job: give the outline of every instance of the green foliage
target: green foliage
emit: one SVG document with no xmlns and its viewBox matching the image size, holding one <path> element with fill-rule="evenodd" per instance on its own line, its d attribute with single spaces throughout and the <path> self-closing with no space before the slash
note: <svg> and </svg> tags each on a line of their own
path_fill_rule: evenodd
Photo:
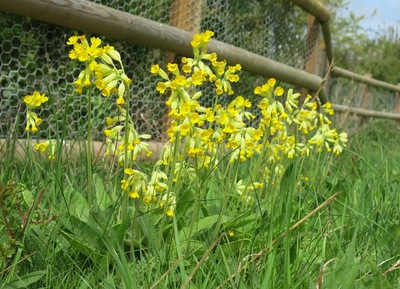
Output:
<svg viewBox="0 0 400 289">
<path fill-rule="evenodd" d="M 25 211 L 23 207 L 23 202 L 21 194 L 18 194 L 15 186 L 9 185 L 0 184 L 0 208 L 3 221 L 1 228 L 1 235 L 0 239 L 2 245 L 0 249 L 0 266 L 1 270 L 3 270 L 10 266 L 11 262 L 18 249 L 21 245 L 21 241 L 23 232 L 20 226 L 22 216 L 20 214 L 18 210 Z"/>
<path fill-rule="evenodd" d="M 400 83 L 400 72 L 394 67 L 399 67 L 400 63 L 400 38 L 397 28 L 390 26 L 376 31 L 373 38 L 368 41 L 365 45 L 368 49 L 366 56 L 363 62 L 366 71 L 371 72 L 374 78 L 379 79 L 394 84 Z"/>
<path fill-rule="evenodd" d="M 369 124 L 352 137 L 349 150 L 339 159 L 332 164 L 328 155 L 320 154 L 297 164 L 284 178 L 285 187 L 252 207 L 245 208 L 239 200 L 232 199 L 225 212 L 220 215 L 223 201 L 215 199 L 218 190 L 228 192 L 229 186 L 222 174 L 202 190 L 212 196 L 205 205 L 200 218 L 187 213 L 193 207 L 195 190 L 187 183 L 181 184 L 188 189 L 176 211 L 179 243 L 174 242 L 173 224 L 166 223 L 161 227 L 161 219 L 151 212 L 141 212 L 136 216 L 137 226 L 132 227 L 130 220 L 118 221 L 116 207 L 118 200 L 114 195 L 116 183 L 103 165 L 94 167 L 95 200 L 93 209 L 88 210 L 85 195 L 85 166 L 74 167 L 71 163 L 67 172 L 75 172 L 66 178 L 57 174 L 57 168 L 39 160 L 38 167 L 45 167 L 48 178 L 38 179 L 35 172 L 22 165 L 16 177 L 34 190 L 25 191 L 20 188 L 13 191 L 23 193 L 19 201 L 27 210 L 42 187 L 49 188 L 39 207 L 41 212 L 35 220 L 46 220 L 57 214 L 58 218 L 32 225 L 24 234 L 25 241 L 19 246 L 13 245 L 14 252 L 20 248 L 24 251 L 21 256 L 31 256 L 17 264 L 18 270 L 5 281 L 6 271 L 1 283 L 8 286 L 25 284 L 30 288 L 85 288 L 95 286 L 107 288 L 135 288 L 152 285 L 159 280 L 159 288 L 181 288 L 182 269 L 189 275 L 197 264 L 202 264 L 192 279 L 193 288 L 217 287 L 230 288 L 308 288 L 323 279 L 322 288 L 389 288 L 399 277 L 396 270 L 383 274 L 399 259 L 399 244 L 398 193 L 400 181 L 399 167 L 400 157 L 395 149 L 399 130 L 396 122 L 379 121 Z M 298 221 L 335 192 L 340 192 L 338 199 L 308 219 L 294 230 L 288 232 L 288 227 Z M 199 262 L 222 231 L 227 233 L 204 261 Z M 182 268 L 178 269 L 174 264 L 178 257 L 178 246 L 183 255 Z M 246 174 L 249 167 L 241 166 L 241 173 Z M 160 277 L 171 268 L 165 279 Z M 163 227 L 161 239 L 157 232 Z M 59 182 L 65 182 L 62 189 Z M 19 218 L 18 210 L 13 212 Z M 234 279 L 227 279 L 235 273 Z M 143 169 L 145 164 L 137 164 Z"/>
<path fill-rule="evenodd" d="M 378 155 L 380 156 L 382 152 L 378 148 L 383 147 L 390 153 L 397 155 L 398 151 L 398 145 L 400 141 L 400 135 L 396 131 L 400 130 L 400 126 L 398 122 L 392 120 L 382 119 L 375 119 L 377 120 L 372 120 L 365 126 L 359 129 L 355 134 L 351 143 L 351 148 L 358 150 L 364 149 L 367 150 L 371 150 L 374 156 Z M 376 148 L 375 151 L 371 148 Z"/>
<path fill-rule="evenodd" d="M 397 67 L 400 65 L 399 61 L 400 41 L 399 42 L 398 28 L 390 26 L 381 26 L 369 31 L 365 29 L 361 26 L 360 22 L 367 17 L 373 19 L 374 15 L 360 15 L 355 11 L 348 11 L 348 4 L 344 1 L 327 1 L 327 4 L 333 13 L 330 23 L 335 61 L 339 66 L 361 74 L 370 73 L 375 78 L 389 83 L 396 84 L 400 82 L 400 73 L 392 67 Z"/>
<path fill-rule="evenodd" d="M 34 271 L 36 272 L 31 272 L 17 278 L 17 279 L 1 285 L 0 286 L 1 289 L 5 289 L 24 288 L 28 288 L 29 285 L 33 284 L 41 279 L 46 273 L 46 271 Z"/>
</svg>

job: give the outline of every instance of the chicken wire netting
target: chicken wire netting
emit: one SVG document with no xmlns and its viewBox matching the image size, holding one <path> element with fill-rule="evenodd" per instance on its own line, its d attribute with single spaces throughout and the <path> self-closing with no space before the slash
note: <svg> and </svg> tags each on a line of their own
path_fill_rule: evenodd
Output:
<svg viewBox="0 0 400 289">
<path fill-rule="evenodd" d="M 73 30 L 5 13 L 0 13 L 0 96 L 0 138 L 12 134 L 20 138 L 26 137 L 24 116 L 26 108 L 22 101 L 23 96 L 32 94 L 36 90 L 48 95 L 50 100 L 37 113 L 43 120 L 35 137 L 42 138 L 55 138 L 57 133 L 63 133 L 63 138 L 78 139 L 86 137 L 88 96 L 75 94 L 73 83 L 82 69 L 82 65 L 68 58 L 69 47 L 65 44 L 70 35 L 100 36 L 104 43 L 111 43 L 121 54 L 126 72 L 132 80 L 131 89 L 131 114 L 139 132 L 150 134 L 154 140 L 161 140 L 165 118 L 165 95 L 160 95 L 155 89 L 157 82 L 161 80 L 150 73 L 151 65 L 157 63 L 164 68 L 169 61 L 177 61 L 178 57 L 168 52 L 93 34 Z M 96 0 L 94 2 L 139 16 L 188 30 L 211 30 L 215 32 L 214 38 L 300 69 L 305 69 L 305 60 L 310 53 L 306 48 L 307 16 L 302 10 L 285 0 L 246 0 L 223 0 L 191 1 L 196 4 L 176 7 L 178 1 L 168 0 L 149 0 L 145 1 L 133 0 Z M 105 98 L 99 95 L 93 95 L 92 101 L 93 129 L 92 134 L 94 139 L 102 141 L 105 124 L 104 118 L 114 112 L 115 98 Z M 251 98 L 255 86 L 265 82 L 267 78 L 242 71 L 240 75 L 241 81 L 235 85 L 235 92 Z M 206 102 L 212 103 L 213 89 L 205 87 L 203 91 Z M 192 23 L 199 23 L 198 27 Z"/>
</svg>

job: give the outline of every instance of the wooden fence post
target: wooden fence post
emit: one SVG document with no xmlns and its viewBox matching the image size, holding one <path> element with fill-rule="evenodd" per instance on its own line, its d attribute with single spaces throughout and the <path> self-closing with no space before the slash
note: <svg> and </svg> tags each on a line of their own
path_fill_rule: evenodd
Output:
<svg viewBox="0 0 400 289">
<path fill-rule="evenodd" d="M 320 66 L 318 65 L 319 59 L 318 55 L 321 48 L 320 45 L 320 24 L 318 20 L 312 15 L 308 13 L 307 27 L 306 46 L 305 65 L 304 70 L 309 73 L 317 75 L 321 74 L 320 73 Z M 305 88 L 302 88 L 302 97 L 301 102 L 303 102 L 309 91 Z"/>
<path fill-rule="evenodd" d="M 202 11 L 202 0 L 174 0 L 171 6 L 170 15 L 170 25 L 181 29 L 190 32 L 195 33 L 199 32 L 201 23 Z M 163 132 L 163 138 L 167 138 L 166 132 L 168 128 L 170 123 L 169 112 L 170 112 L 168 106 L 164 112 L 162 132 Z M 167 52 L 167 64 L 172 63 L 177 61 L 175 52 Z"/>
<path fill-rule="evenodd" d="M 396 92 L 395 100 L 395 104 L 394 111 L 395 113 L 399 113 L 400 115 L 400 92 Z M 400 83 L 398 83 L 397 86 L 400 87 Z"/>
<path fill-rule="evenodd" d="M 323 25 L 320 21 L 328 21 L 330 17 L 330 13 L 325 13 L 323 17 L 322 15 L 317 16 L 313 13 L 314 14 L 308 14 L 307 26 L 306 45 L 305 67 L 304 69 L 306 72 L 320 76 L 322 79 L 321 85 L 325 90 L 325 91 L 329 96 L 330 80 L 330 65 L 329 61 L 328 48 L 325 43 L 326 39 L 322 38 L 321 31 L 323 32 Z M 309 91 L 303 87 L 302 92 L 302 97 L 301 101 L 303 101 Z M 314 3 L 316 8 L 319 5 L 323 5 L 324 0 L 318 0 Z M 301 6 L 306 3 L 299 0 L 291 1 Z M 325 20 L 320 20 L 322 16 Z"/>
<path fill-rule="evenodd" d="M 317 63 L 318 58 L 318 54 L 320 46 L 320 25 L 317 19 L 313 16 L 309 14 L 308 18 L 306 46 L 306 56 L 305 71 L 316 75 L 319 71 Z"/>
<path fill-rule="evenodd" d="M 362 109 L 366 109 L 366 111 L 369 107 L 369 101 L 370 87 L 368 84 L 364 84 L 362 86 L 361 93 L 361 97 L 360 108 Z M 362 116 L 359 116 L 358 123 L 359 126 L 362 126 L 364 123 L 366 118 Z M 366 73 L 364 76 L 368 78 L 372 78 L 372 76 L 370 73 Z"/>
<path fill-rule="evenodd" d="M 327 94 L 329 95 L 330 91 L 331 77 L 331 70 L 332 68 L 327 55 L 327 50 L 325 42 L 321 42 L 321 52 L 319 56 L 319 65 L 320 69 L 319 74 L 323 79 L 323 84 L 325 88 Z"/>
</svg>

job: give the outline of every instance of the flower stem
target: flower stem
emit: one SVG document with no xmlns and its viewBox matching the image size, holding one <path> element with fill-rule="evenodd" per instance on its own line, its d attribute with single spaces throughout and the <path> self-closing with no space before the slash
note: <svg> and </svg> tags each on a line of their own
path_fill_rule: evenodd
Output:
<svg viewBox="0 0 400 289">
<path fill-rule="evenodd" d="M 92 157 L 92 89 L 89 89 L 88 100 L 88 115 L 87 136 L 87 171 L 88 191 L 87 198 L 89 208 L 92 208 L 93 202 L 93 178 Z"/>
<path fill-rule="evenodd" d="M 124 169 L 130 167 L 130 160 L 128 156 L 129 132 L 130 134 L 130 117 L 129 113 L 130 109 L 130 88 L 129 85 L 127 91 L 126 89 L 125 109 L 124 138 Z M 123 219 L 124 221 L 128 214 L 128 209 L 129 195 L 125 192 L 123 196 L 122 195 L 121 215 L 122 221 Z"/>
</svg>

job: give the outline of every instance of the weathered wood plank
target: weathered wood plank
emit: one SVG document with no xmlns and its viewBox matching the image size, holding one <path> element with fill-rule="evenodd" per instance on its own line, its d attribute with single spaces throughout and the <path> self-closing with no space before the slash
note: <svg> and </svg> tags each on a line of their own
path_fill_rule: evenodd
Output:
<svg viewBox="0 0 400 289">
<path fill-rule="evenodd" d="M 345 69 L 338 67 L 334 67 L 333 71 L 332 72 L 333 76 L 337 77 L 341 77 L 350 79 L 376 87 L 386 89 L 391 91 L 400 92 L 400 87 L 396 85 L 388 83 L 371 78 L 366 77 L 355 73 Z"/>
<path fill-rule="evenodd" d="M 323 22 L 327 22 L 329 21 L 331 17 L 331 13 L 328 8 L 321 3 L 321 1 L 317 0 L 291 0 L 291 2 L 300 7 L 304 10 L 318 19 L 319 21 Z"/>
<path fill-rule="evenodd" d="M 400 120 L 400 114 L 391 112 L 385 112 L 370 110 L 347 106 L 346 105 L 332 104 L 332 106 L 336 112 L 347 112 L 361 116 L 369 117 L 382 118 L 387 118 Z"/>
</svg>

